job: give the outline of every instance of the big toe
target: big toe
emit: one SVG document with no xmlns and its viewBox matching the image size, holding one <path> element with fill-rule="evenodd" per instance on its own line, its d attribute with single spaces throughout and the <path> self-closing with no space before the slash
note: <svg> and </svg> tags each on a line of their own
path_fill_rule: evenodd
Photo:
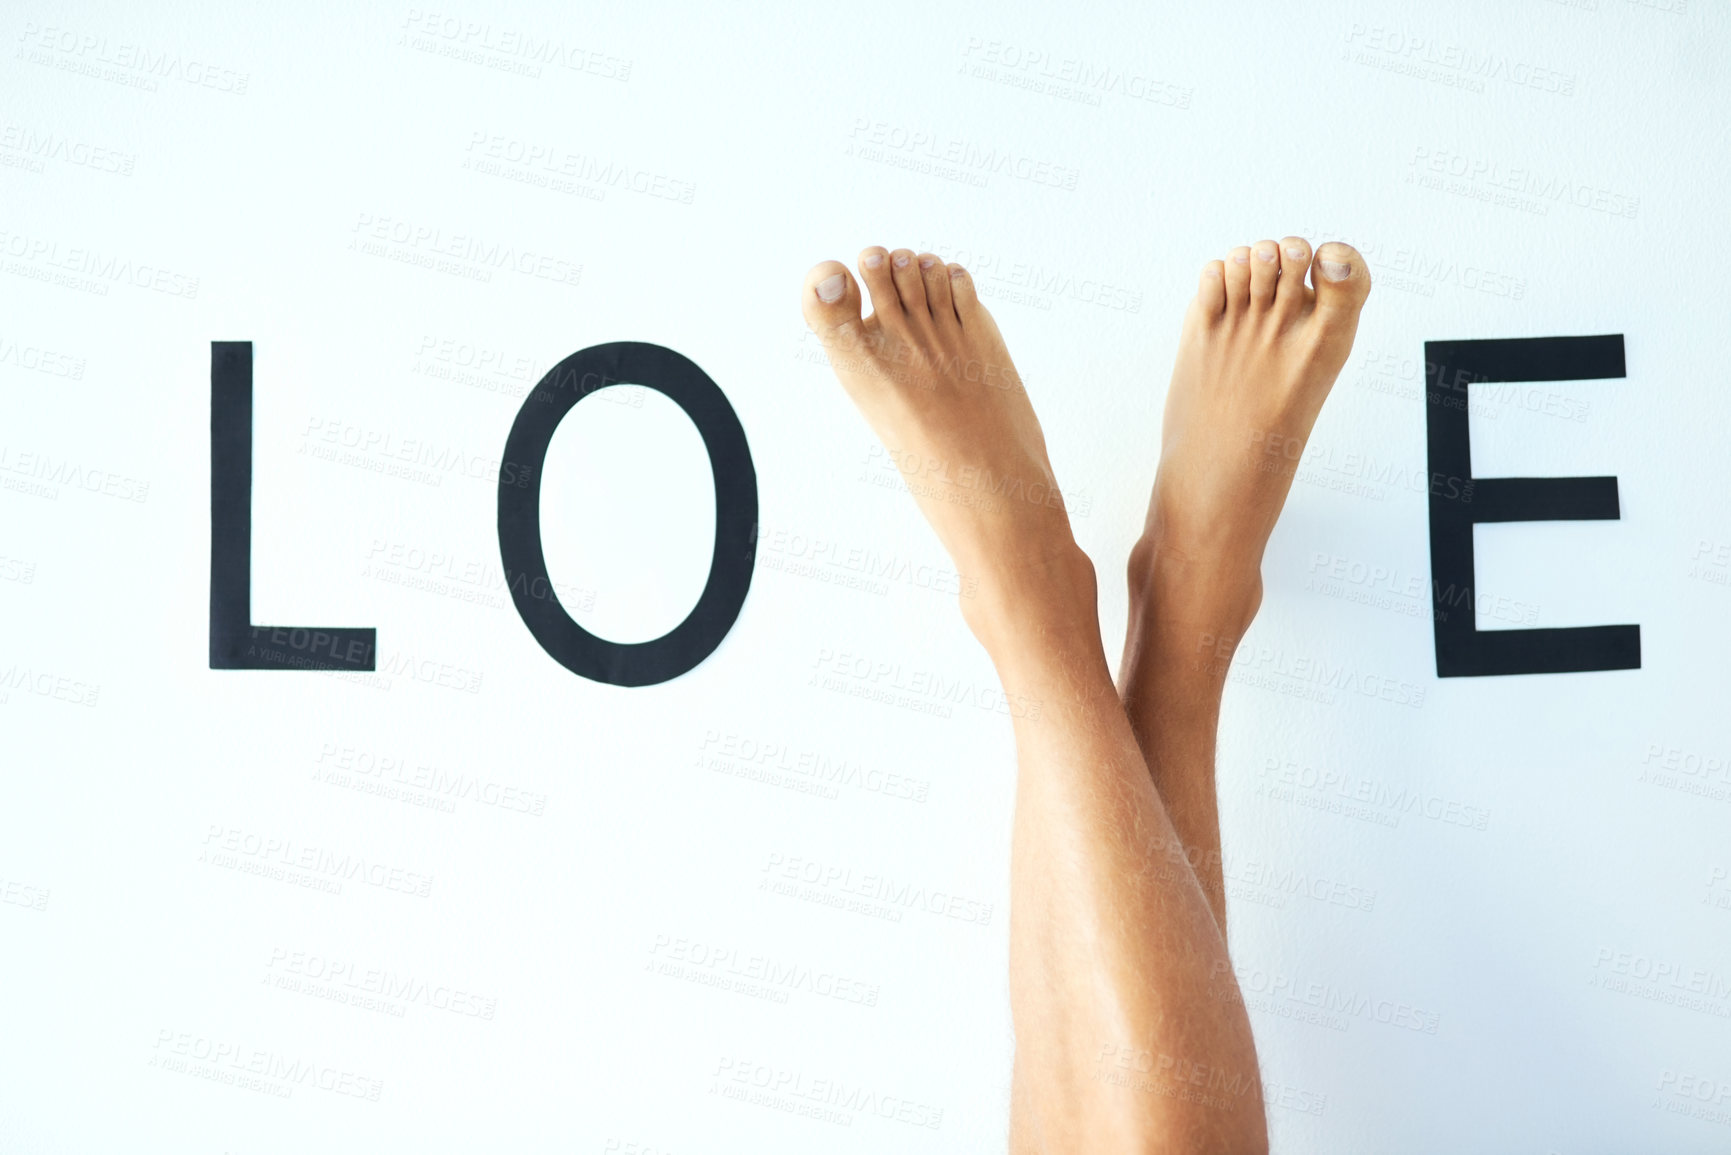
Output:
<svg viewBox="0 0 1731 1155">
<path fill-rule="evenodd" d="M 1311 277 L 1318 311 L 1328 323 L 1354 325 L 1371 287 L 1371 278 L 1364 258 L 1355 248 L 1340 242 L 1329 242 L 1317 247 L 1312 264 Z"/>
<path fill-rule="evenodd" d="M 825 344 L 848 341 L 859 336 L 861 320 L 862 300 L 859 286 L 844 264 L 832 260 L 819 263 L 807 274 L 802 291 L 802 308 L 806 322 Z"/>
</svg>

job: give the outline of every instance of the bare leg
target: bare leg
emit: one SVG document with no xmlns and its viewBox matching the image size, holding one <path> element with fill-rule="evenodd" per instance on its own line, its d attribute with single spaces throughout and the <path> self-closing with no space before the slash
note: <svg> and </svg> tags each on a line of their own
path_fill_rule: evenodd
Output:
<svg viewBox="0 0 1731 1155">
<path fill-rule="evenodd" d="M 1225 677 L 1233 651 L 1260 604 L 1262 552 L 1285 501 L 1304 443 L 1348 354 L 1371 282 L 1357 251 L 1336 242 L 1322 246 L 1314 258 L 1304 239 L 1291 237 L 1239 249 L 1207 266 L 1185 322 L 1164 421 L 1162 456 L 1142 538 L 1133 551 L 1129 567 L 1130 621 L 1120 673 L 1124 705 L 1154 780 L 1224 935 L 1227 922 L 1214 771 L 1216 730 Z"/>
<path fill-rule="evenodd" d="M 1192 870 L 1172 850 L 1180 845 L 1111 680 L 1099 634 L 1093 568 L 1070 534 L 1037 421 L 998 331 L 965 272 L 930 257 L 872 248 L 861 255 L 860 273 L 876 311 L 862 319 L 860 287 L 842 264 L 827 261 L 810 272 L 802 297 L 806 318 L 828 349 L 839 379 L 892 454 L 916 454 L 924 464 L 915 496 L 960 571 L 979 580 L 974 596 L 964 600 L 964 618 L 993 660 L 1012 706 L 1018 753 L 1018 778 L 1011 867 L 1010 986 L 1017 1041 L 1011 1145 L 1017 1151 L 1250 1151 L 1266 1149 L 1266 1135 L 1253 1040 L 1226 956 L 1224 939 Z"/>
</svg>

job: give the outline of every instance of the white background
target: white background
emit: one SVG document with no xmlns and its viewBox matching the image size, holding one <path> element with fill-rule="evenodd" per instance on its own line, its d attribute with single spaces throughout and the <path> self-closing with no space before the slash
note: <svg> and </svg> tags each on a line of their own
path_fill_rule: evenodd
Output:
<svg viewBox="0 0 1731 1155">
<path fill-rule="evenodd" d="M 796 292 L 809 265 L 874 243 L 932 249 L 973 266 L 1034 395 L 1081 540 L 1099 565 L 1108 651 L 1122 638 L 1122 565 L 1142 516 L 1179 315 L 1202 261 L 1267 235 L 1349 240 L 1367 253 L 1378 284 L 1266 560 L 1267 598 L 1228 688 L 1219 764 L 1235 958 L 1251 1004 L 1279 1151 L 1717 1151 L 1731 1145 L 1731 783 L 1727 782 L 1731 551 L 1723 285 L 1727 19 L 1684 0 L 1037 7 L 560 5 L 463 3 L 457 10 L 322 3 L 245 16 L 219 5 L 9 5 L 0 118 L 0 671 L 0 1151 L 1004 1151 L 1011 1037 L 1005 985 L 1012 743 L 987 664 L 943 589 L 948 563 L 802 328 Z M 611 340 L 651 340 L 695 359 L 728 394 L 751 441 L 764 533 L 749 599 L 725 644 L 685 678 L 632 691 L 581 681 L 536 646 L 499 587 L 494 485 L 461 472 L 383 473 L 389 451 L 494 465 L 525 388 L 568 352 Z M 1422 352 L 1425 339 L 1624 333 L 1628 379 L 1475 393 L 1477 473 L 1618 476 L 1623 520 L 1480 530 L 1481 625 L 1641 624 L 1641 671 L 1437 681 L 1428 613 Z M 656 394 L 627 389 L 574 410 L 548 457 L 544 522 L 554 576 L 591 629 L 627 641 L 670 629 L 701 589 L 710 546 L 712 487 L 690 422 Z M 254 621 L 378 628 L 376 677 L 207 669 L 209 342 L 255 342 Z M 735 1073 L 920 1109 L 936 1130 L 859 1108 L 826 1122 L 725 1094 Z M 434 237 L 562 263 L 575 285 L 463 258 L 444 271 L 416 264 Z M 289 868 L 303 852 L 431 884 L 421 895 Z M 479 166 L 494 138 L 577 168 L 563 188 L 536 162 Z M 375 445 L 332 461 L 324 434 Z M 247 1062 L 279 1076 L 244 1088 Z"/>
</svg>

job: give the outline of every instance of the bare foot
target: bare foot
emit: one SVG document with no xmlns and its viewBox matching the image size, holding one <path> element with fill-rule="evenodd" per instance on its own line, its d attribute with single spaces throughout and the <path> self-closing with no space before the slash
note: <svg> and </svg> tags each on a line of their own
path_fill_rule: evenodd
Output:
<svg viewBox="0 0 1731 1155">
<path fill-rule="evenodd" d="M 1204 267 L 1198 292 L 1187 313 L 1164 417 L 1161 459 L 1142 538 L 1132 555 L 1132 598 L 1157 592 L 1171 610 L 1235 640 L 1248 626 L 1260 603 L 1262 553 L 1286 499 L 1302 450 L 1327 395 L 1350 352 L 1370 280 L 1362 255 L 1344 243 L 1325 243 L 1313 257 L 1306 240 L 1292 237 L 1239 248 Z"/>
<path fill-rule="evenodd" d="M 1260 603 L 1262 554 L 1285 500 L 1305 442 L 1348 353 L 1371 281 L 1360 253 L 1340 243 L 1324 244 L 1314 258 L 1302 238 L 1238 249 L 1205 267 L 1197 296 L 1187 312 L 1164 421 L 1162 455 L 1143 533 L 1129 559 L 1130 619 L 1119 679 L 1126 712 L 1156 786 L 1223 934 L 1227 924 L 1214 760 L 1220 698 L 1232 656 Z"/>
<path fill-rule="evenodd" d="M 840 262 L 825 261 L 809 272 L 801 295 L 805 319 L 825 346 L 838 379 L 884 444 L 960 572 L 979 581 L 979 596 L 963 600 L 964 618 L 991 650 L 995 623 L 1011 612 L 1038 611 L 1059 597 L 1067 609 L 1095 614 L 1093 568 L 1075 544 L 1037 419 L 993 318 L 980 303 L 969 273 L 930 254 L 871 247 L 860 254 L 859 278 L 869 288 L 874 312 L 862 318 L 862 292 L 853 275 Z"/>
</svg>

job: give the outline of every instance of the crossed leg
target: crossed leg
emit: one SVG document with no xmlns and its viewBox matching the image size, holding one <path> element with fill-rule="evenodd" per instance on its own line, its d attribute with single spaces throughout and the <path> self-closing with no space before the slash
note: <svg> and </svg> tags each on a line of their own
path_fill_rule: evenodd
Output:
<svg viewBox="0 0 1731 1155">
<path fill-rule="evenodd" d="M 1120 674 L 1124 706 L 1159 792 L 1224 935 L 1226 927 L 1223 864 L 1213 766 L 1218 716 L 1231 656 L 1261 603 L 1261 559 L 1318 412 L 1350 351 L 1370 281 L 1362 256 L 1342 243 L 1325 244 L 1314 254 L 1302 237 L 1238 248 L 1204 268 L 1197 296 L 1187 310 L 1163 424 L 1161 458 L 1142 536 L 1132 551 L 1129 566 L 1130 616 Z"/>
<path fill-rule="evenodd" d="M 1186 859 L 1207 831 L 1193 806 L 1181 831 L 1160 792 L 1125 704 L 1153 703 L 1142 715 L 1151 748 L 1160 751 L 1162 661 L 1142 662 L 1119 700 L 1098 634 L 1094 568 L 1073 540 L 1034 413 L 997 328 L 965 270 L 926 255 L 872 248 L 861 254 L 860 273 L 875 309 L 863 317 L 861 284 L 838 262 L 823 262 L 809 274 L 802 298 L 806 318 L 827 348 L 840 381 L 889 450 L 943 463 L 937 481 L 916 486 L 914 496 L 960 571 L 978 581 L 963 618 L 991 657 L 1013 707 L 1018 770 L 1011 868 L 1010 954 L 1011 1004 L 1017 1035 L 1010 1142 L 1014 1151 L 1249 1151 L 1267 1148 L 1253 1037 L 1225 952 L 1224 919 Z M 1259 409 L 1207 400 L 1207 389 L 1233 385 L 1229 371 L 1267 368 L 1229 335 L 1270 330 L 1250 303 L 1260 278 L 1220 270 L 1219 323 L 1202 321 L 1202 331 L 1229 334 L 1189 358 L 1198 368 L 1176 415 L 1191 434 L 1166 433 L 1167 453 L 1206 473 L 1215 467 L 1208 429 L 1247 413 L 1266 434 L 1291 407 L 1278 406 L 1264 425 Z M 1177 464 L 1156 485 L 1156 504 L 1171 508 L 1144 538 L 1151 571 L 1164 572 L 1166 548 L 1192 540 L 1171 535 L 1198 486 L 1204 495 L 1234 488 L 1187 480 Z M 1193 617 L 1153 597 L 1141 619 L 1182 640 Z M 1168 778 L 1199 793 L 1178 765 L 1195 736 L 1170 751 Z M 1308 346 L 1282 335 L 1280 365 Z M 1332 299 L 1319 283 L 1309 309 L 1320 315 Z M 1138 648 L 1153 657 L 1167 647 Z"/>
</svg>

